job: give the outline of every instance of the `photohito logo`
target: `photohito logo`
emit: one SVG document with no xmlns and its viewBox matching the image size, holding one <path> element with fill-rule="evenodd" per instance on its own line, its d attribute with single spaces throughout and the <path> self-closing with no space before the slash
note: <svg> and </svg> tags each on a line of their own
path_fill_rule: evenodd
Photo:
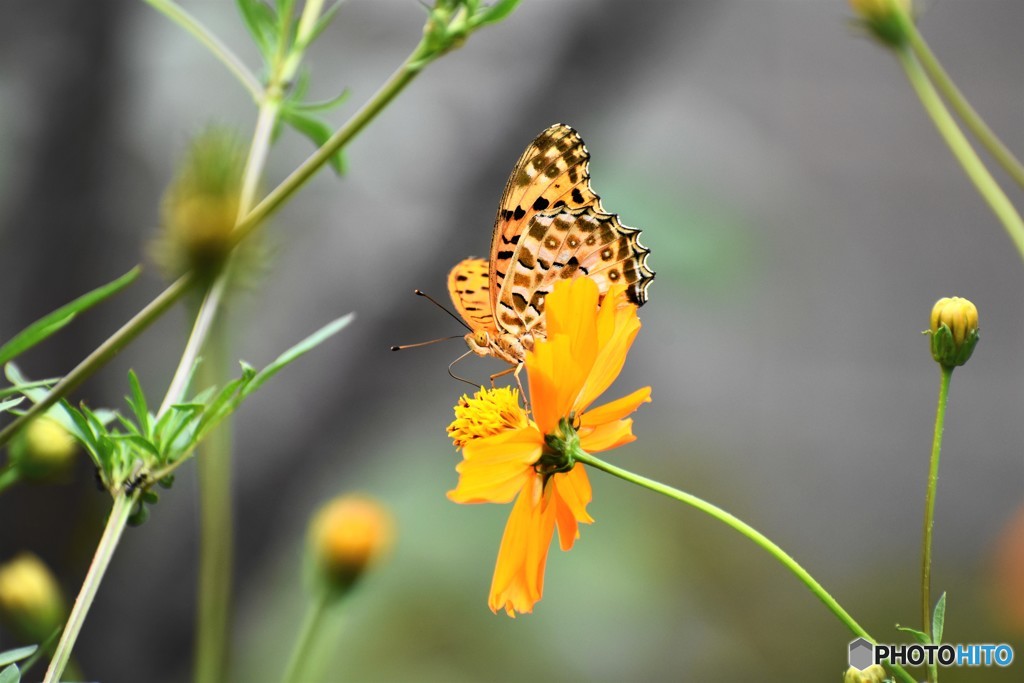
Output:
<svg viewBox="0 0 1024 683">
<path fill-rule="evenodd" d="M 1014 660 L 1014 651 L 1010 645 L 1004 644 L 874 644 L 863 638 L 858 638 L 849 644 L 848 662 L 850 666 L 862 671 L 874 664 L 883 664 L 888 661 L 894 664 L 914 666 L 933 665 L 948 667 L 1009 666 Z"/>
</svg>

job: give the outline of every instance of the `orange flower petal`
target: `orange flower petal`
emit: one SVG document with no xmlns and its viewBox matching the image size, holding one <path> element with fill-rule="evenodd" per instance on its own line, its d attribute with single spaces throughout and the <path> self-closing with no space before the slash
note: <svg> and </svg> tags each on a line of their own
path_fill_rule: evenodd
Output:
<svg viewBox="0 0 1024 683">
<path fill-rule="evenodd" d="M 620 419 L 632 413 L 643 403 L 650 402 L 651 387 L 648 386 L 635 391 L 628 395 L 587 411 L 581 417 L 581 426 L 594 426 Z"/>
<path fill-rule="evenodd" d="M 625 419 L 590 427 L 582 427 L 579 432 L 581 447 L 588 452 L 600 452 L 618 447 L 636 440 L 632 432 L 633 419 Z"/>
<path fill-rule="evenodd" d="M 551 433 L 555 431 L 561 418 L 568 415 L 587 374 L 572 361 L 570 339 L 565 335 L 559 335 L 537 343 L 532 351 L 527 354 L 526 365 L 530 390 L 531 409 L 538 428 L 543 434 Z"/>
<path fill-rule="evenodd" d="M 556 474 L 552 479 L 552 483 L 555 489 L 553 497 L 558 503 L 557 518 L 560 546 L 563 551 L 571 550 L 575 540 L 579 538 L 578 523 L 592 524 L 593 520 L 586 511 L 586 505 L 592 500 L 592 493 L 588 477 L 584 468 L 580 466 L 574 468 L 566 473 Z"/>
<path fill-rule="evenodd" d="M 621 371 L 630 347 L 640 328 L 640 322 L 636 315 L 636 307 L 629 306 L 616 311 L 616 324 L 608 340 L 601 348 L 573 406 L 579 412 L 584 412 L 615 380 Z"/>
<path fill-rule="evenodd" d="M 455 467 L 461 476 L 456 488 L 448 492 L 448 498 L 456 503 L 509 502 L 524 485 L 528 476 L 533 472 L 532 466 L 541 455 L 543 436 L 532 427 L 502 433 L 491 437 L 471 440 L 463 449 L 464 460 Z"/>
<path fill-rule="evenodd" d="M 529 613 L 542 596 L 544 569 L 555 523 L 554 505 L 542 505 L 542 483 L 539 475 L 533 475 L 518 497 L 508 520 L 501 542 L 489 597 L 489 606 L 494 613 L 503 608 L 510 617 L 514 617 L 516 612 Z"/>
</svg>

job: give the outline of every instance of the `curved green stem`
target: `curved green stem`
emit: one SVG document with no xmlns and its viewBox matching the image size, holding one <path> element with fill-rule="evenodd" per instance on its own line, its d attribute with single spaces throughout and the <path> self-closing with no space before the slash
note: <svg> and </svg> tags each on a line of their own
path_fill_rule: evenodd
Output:
<svg viewBox="0 0 1024 683">
<path fill-rule="evenodd" d="M 204 45 L 218 60 L 222 62 L 248 91 L 253 98 L 259 100 L 261 89 L 260 83 L 239 58 L 211 32 L 200 22 L 183 8 L 169 0 L 144 0 L 150 5 L 173 21 Z"/>
<path fill-rule="evenodd" d="M 906 49 L 897 52 L 908 78 L 929 116 L 968 177 L 1001 222 L 1024 259 L 1024 221 L 982 162 L 947 109 L 916 58 Z"/>
<path fill-rule="evenodd" d="M 53 387 L 42 400 L 32 406 L 23 414 L 0 431 L 0 446 L 5 444 L 29 421 L 54 405 L 107 363 L 126 345 L 158 318 L 189 290 L 194 278 L 191 274 L 186 274 L 170 285 L 102 344 L 91 353 Z"/>
<path fill-rule="evenodd" d="M 766 551 L 792 573 L 854 634 L 872 642 L 876 642 L 809 572 L 779 546 L 763 534 L 730 513 L 696 496 L 605 462 L 588 453 L 573 453 L 577 461 L 696 508 L 735 530 Z M 915 679 L 898 665 L 888 664 L 889 668 L 898 673 L 905 682 L 915 683 Z"/>
<path fill-rule="evenodd" d="M 313 595 L 301 628 L 297 637 L 283 677 L 283 683 L 301 683 L 303 671 L 311 649 L 314 644 L 329 603 L 329 594 L 327 590 L 319 589 Z"/>
<path fill-rule="evenodd" d="M 966 126 L 976 137 L 981 144 L 1015 181 L 1019 186 L 1024 187 L 1024 166 L 996 135 L 962 94 L 938 60 L 914 24 L 908 21 L 907 34 L 911 48 L 931 80 Z"/>
<path fill-rule="evenodd" d="M 953 367 L 941 366 L 941 376 L 938 397 L 926 494 L 922 539 L 921 586 L 921 602 L 922 630 L 927 636 L 932 637 L 932 610 L 930 574 L 931 566 L 935 500 L 946 410 Z M 933 683 L 935 674 L 934 669 L 930 676 Z"/>
<path fill-rule="evenodd" d="M 129 495 L 119 492 L 115 495 L 113 505 L 103 534 L 96 549 L 94 557 L 44 678 L 43 683 L 57 683 L 68 664 L 72 650 L 97 591 L 112 558 L 137 498 L 138 494 Z"/>
</svg>

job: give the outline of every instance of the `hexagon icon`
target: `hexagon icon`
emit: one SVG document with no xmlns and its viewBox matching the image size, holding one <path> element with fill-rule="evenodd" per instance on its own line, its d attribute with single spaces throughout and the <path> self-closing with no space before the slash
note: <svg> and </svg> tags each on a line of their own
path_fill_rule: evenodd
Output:
<svg viewBox="0 0 1024 683">
<path fill-rule="evenodd" d="M 874 649 L 872 643 L 861 637 L 849 643 L 849 653 L 848 662 L 850 666 L 860 670 L 868 669 L 874 662 Z"/>
</svg>

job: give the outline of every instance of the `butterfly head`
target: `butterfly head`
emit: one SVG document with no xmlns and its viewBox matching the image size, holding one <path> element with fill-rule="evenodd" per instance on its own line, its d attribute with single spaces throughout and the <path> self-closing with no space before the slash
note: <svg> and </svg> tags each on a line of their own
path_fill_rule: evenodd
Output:
<svg viewBox="0 0 1024 683">
<path fill-rule="evenodd" d="M 492 347 L 492 341 L 489 334 L 486 330 L 477 330 L 465 335 L 465 339 L 470 350 L 476 354 L 483 357 L 493 354 Z"/>
</svg>

